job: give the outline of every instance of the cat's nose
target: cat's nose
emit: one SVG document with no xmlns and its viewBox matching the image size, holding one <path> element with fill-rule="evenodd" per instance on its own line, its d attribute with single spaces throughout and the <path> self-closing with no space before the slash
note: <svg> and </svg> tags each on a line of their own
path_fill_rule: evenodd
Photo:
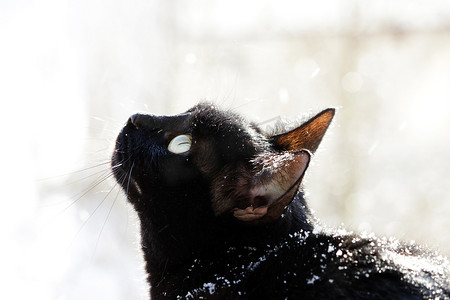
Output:
<svg viewBox="0 0 450 300">
<path fill-rule="evenodd" d="M 173 116 L 159 116 L 144 114 L 137 113 L 129 117 L 128 124 L 138 128 L 150 130 L 159 129 L 177 131 L 185 131 L 188 125 L 189 121 L 189 114 L 181 114 Z"/>
<path fill-rule="evenodd" d="M 133 125 L 136 127 L 138 127 L 138 124 L 139 114 L 133 114 L 133 115 L 129 117 L 128 122 L 128 124 L 132 124 Z"/>
<path fill-rule="evenodd" d="M 152 118 L 148 115 L 141 114 L 137 113 L 138 114 L 133 114 L 133 115 L 129 117 L 128 124 L 130 124 L 137 128 L 146 128 L 151 127 L 153 122 L 151 122 Z"/>
<path fill-rule="evenodd" d="M 161 128 L 163 118 L 152 115 L 144 114 L 137 113 L 129 117 L 128 124 L 130 124 L 139 129 L 143 129 L 152 130 L 157 128 Z"/>
</svg>

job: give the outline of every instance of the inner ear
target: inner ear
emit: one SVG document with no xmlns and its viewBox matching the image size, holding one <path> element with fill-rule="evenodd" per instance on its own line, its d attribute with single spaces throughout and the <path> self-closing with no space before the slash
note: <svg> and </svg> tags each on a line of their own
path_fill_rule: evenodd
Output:
<svg viewBox="0 0 450 300">
<path fill-rule="evenodd" d="M 260 156 L 253 161 L 251 167 L 243 165 L 235 166 L 226 168 L 213 182 L 213 201 L 212 206 L 216 216 L 230 211 L 238 220 L 253 224 L 270 222 L 280 217 L 283 212 L 285 207 L 291 202 L 301 182 L 310 160 L 310 153 L 305 150 L 294 153 L 288 152 L 280 154 L 271 153 Z"/>
<path fill-rule="evenodd" d="M 313 153 L 316 151 L 335 114 L 335 109 L 329 108 L 316 115 L 300 126 L 286 133 L 281 134 L 271 137 L 272 141 L 276 148 L 289 151 L 299 151 L 303 149 L 306 149 Z"/>
<path fill-rule="evenodd" d="M 303 150 L 295 153 L 286 153 L 279 155 L 271 156 L 269 160 L 263 163 L 269 166 L 264 166 L 261 172 L 255 176 L 253 188 L 251 193 L 254 199 L 262 198 L 267 200 L 266 207 L 258 207 L 258 203 L 255 200 L 251 201 L 256 203 L 256 208 L 254 212 L 257 218 L 249 218 L 256 223 L 266 223 L 271 222 L 279 218 L 283 213 L 285 208 L 293 199 L 300 185 L 310 161 L 310 152 Z M 240 210 L 235 210 L 234 215 L 239 219 Z M 251 216 L 251 212 L 245 217 Z M 246 208 L 247 212 L 250 209 Z"/>
</svg>

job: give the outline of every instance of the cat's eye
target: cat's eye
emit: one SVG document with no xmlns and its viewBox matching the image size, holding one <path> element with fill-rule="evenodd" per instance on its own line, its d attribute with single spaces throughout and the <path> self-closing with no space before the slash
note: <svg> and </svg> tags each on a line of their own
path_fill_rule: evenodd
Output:
<svg viewBox="0 0 450 300">
<path fill-rule="evenodd" d="M 171 141 L 168 146 L 168 150 L 173 153 L 178 154 L 184 153 L 190 150 L 192 142 L 192 137 L 189 135 L 179 135 L 174 138 Z"/>
</svg>

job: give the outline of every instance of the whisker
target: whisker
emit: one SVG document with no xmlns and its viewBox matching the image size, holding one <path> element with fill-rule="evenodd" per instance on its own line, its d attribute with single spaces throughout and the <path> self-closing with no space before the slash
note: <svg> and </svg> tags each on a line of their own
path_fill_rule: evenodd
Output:
<svg viewBox="0 0 450 300">
<path fill-rule="evenodd" d="M 113 124 L 116 125 L 123 125 L 123 122 L 120 122 L 113 118 L 104 116 L 102 117 L 95 116 L 91 115 L 89 115 L 90 118 L 96 121 L 107 123 Z"/>
<path fill-rule="evenodd" d="M 103 132 L 107 132 L 117 134 L 117 130 L 108 128 L 97 127 L 91 126 L 83 126 L 83 128 L 93 131 Z"/>
<path fill-rule="evenodd" d="M 94 250 L 93 256 L 95 255 L 100 239 L 101 235 L 108 220 L 110 216 L 112 210 L 118 198 L 120 191 L 120 189 L 119 189 L 113 202 L 109 210 L 104 223 L 103 224 L 101 228 L 95 245 Z M 121 184 L 123 187 L 123 184 L 128 174 L 128 171 L 123 178 Z M 131 174 L 131 171 L 130 172 Z"/>
<path fill-rule="evenodd" d="M 82 198 L 98 185 L 105 181 L 113 175 L 114 175 L 114 169 L 118 168 L 128 161 L 128 159 L 118 163 L 112 166 L 108 166 L 108 168 L 102 170 L 78 179 L 66 183 L 65 185 L 72 185 L 80 182 L 90 178 L 99 174 L 100 174 L 90 187 L 72 196 L 68 199 L 61 201 L 50 203 L 43 204 L 37 205 L 40 207 L 46 207 L 58 205 L 66 202 L 73 199 L 77 198 L 59 213 L 60 214 L 65 211 Z M 85 169 L 74 172 L 78 173 L 84 171 L 85 171 L 99 167 L 103 165 L 110 164 L 110 161 L 89 167 Z"/>
<path fill-rule="evenodd" d="M 90 215 L 88 217 L 82 224 L 74 236 L 72 243 L 74 242 L 76 238 L 82 230 L 84 227 L 89 221 L 108 197 L 118 184 L 117 181 L 115 184 L 100 202 L 94 209 Z M 124 174 L 123 177 L 125 176 Z"/>
<path fill-rule="evenodd" d="M 281 116 L 277 116 L 272 118 L 262 121 L 257 124 L 260 125 L 260 126 L 271 122 L 273 121 L 277 121 L 281 119 Z"/>
<path fill-rule="evenodd" d="M 117 168 L 121 166 L 129 160 L 128 158 L 126 161 L 118 163 L 112 166 L 111 165 L 111 169 L 113 169 L 113 171 L 116 167 Z"/>
<path fill-rule="evenodd" d="M 107 160 L 107 161 L 100 163 L 96 165 L 91 166 L 78 170 L 53 176 L 42 178 L 36 179 L 37 182 L 45 181 L 53 179 L 67 176 L 72 175 L 90 170 L 96 168 L 109 164 L 110 164 L 110 160 Z"/>
<path fill-rule="evenodd" d="M 133 161 L 132 165 L 130 169 L 130 173 L 129 171 L 127 186 L 126 191 L 127 196 L 129 193 L 129 188 L 131 177 L 132 172 L 134 165 L 135 162 Z"/>
<path fill-rule="evenodd" d="M 103 172 L 103 174 L 99 176 L 89 188 L 71 197 L 70 199 L 74 199 L 76 197 L 78 198 L 74 201 L 67 207 L 60 213 L 62 213 L 73 205 L 79 200 L 91 191 L 100 184 L 108 179 L 114 175 L 114 173 L 108 168 L 107 170 Z M 128 158 L 128 159 L 111 167 L 112 171 L 113 170 L 118 167 L 119 167 L 128 161 L 131 158 Z"/>
<path fill-rule="evenodd" d="M 107 169 L 102 169 L 104 170 L 98 171 L 96 172 L 81 178 L 77 179 L 73 181 L 67 182 L 66 185 L 72 185 L 80 182 L 90 178 L 101 173 L 105 173 L 110 170 L 109 166 Z"/>
<path fill-rule="evenodd" d="M 65 187 L 79 183 L 92 177 L 101 173 L 103 173 L 97 179 L 103 176 L 105 177 L 94 186 L 91 187 L 93 188 L 102 182 L 107 180 L 113 173 L 106 175 L 105 174 L 109 172 L 109 167 L 108 169 L 102 170 L 89 175 L 70 182 L 65 183 Z M 54 206 L 59 205 L 65 203 L 69 200 L 73 199 L 83 192 L 78 193 L 72 196 L 68 199 L 63 200 L 49 203 L 43 203 L 36 206 L 38 207 L 42 207 L 42 208 Z M 83 195 L 79 196 L 80 197 L 73 202 L 77 202 L 80 199 L 90 191 L 90 189 L 88 189 Z M 73 203 L 72 203 L 68 206 L 70 207 Z M 59 213 L 61 213 L 65 211 L 65 209 L 61 212 Z"/>
<path fill-rule="evenodd" d="M 245 102 L 231 108 L 234 111 L 248 105 L 253 104 L 256 102 L 262 102 L 262 100 L 256 99 L 252 99 L 245 101 Z"/>
<path fill-rule="evenodd" d="M 77 202 L 81 199 L 96 187 L 106 180 L 114 175 L 111 171 L 110 173 L 108 170 L 106 171 L 104 171 L 103 175 L 96 179 L 98 180 L 90 187 L 84 191 L 81 192 L 68 199 L 70 200 L 75 198 L 77 198 L 73 201 L 60 212 L 59 213 L 58 215 L 62 214 L 75 204 Z M 105 174 L 108 173 L 109 172 L 109 174 Z"/>
</svg>

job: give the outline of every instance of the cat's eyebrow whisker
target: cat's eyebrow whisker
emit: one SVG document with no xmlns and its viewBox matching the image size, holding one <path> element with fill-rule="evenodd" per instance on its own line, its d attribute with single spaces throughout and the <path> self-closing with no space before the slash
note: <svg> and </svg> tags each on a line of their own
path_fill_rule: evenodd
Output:
<svg viewBox="0 0 450 300">
<path fill-rule="evenodd" d="M 99 117 L 90 115 L 89 118 L 91 118 L 93 120 L 106 123 L 112 123 L 116 125 L 123 125 L 123 123 L 114 119 L 115 118 L 110 118 L 103 116 L 104 117 Z"/>
<path fill-rule="evenodd" d="M 275 121 L 281 120 L 281 116 L 277 116 L 260 122 L 256 124 L 260 125 L 259 126 Z"/>
<path fill-rule="evenodd" d="M 117 132 L 116 130 L 112 129 L 99 127 L 89 126 L 82 126 L 85 128 L 92 131 L 104 132 L 108 132 L 112 134 L 112 133 L 116 134 Z"/>
<path fill-rule="evenodd" d="M 236 110 L 240 108 L 251 104 L 257 102 L 261 102 L 261 100 L 257 99 L 251 99 L 247 101 L 246 101 L 243 103 L 232 108 L 230 109 L 235 110 Z"/>
</svg>

